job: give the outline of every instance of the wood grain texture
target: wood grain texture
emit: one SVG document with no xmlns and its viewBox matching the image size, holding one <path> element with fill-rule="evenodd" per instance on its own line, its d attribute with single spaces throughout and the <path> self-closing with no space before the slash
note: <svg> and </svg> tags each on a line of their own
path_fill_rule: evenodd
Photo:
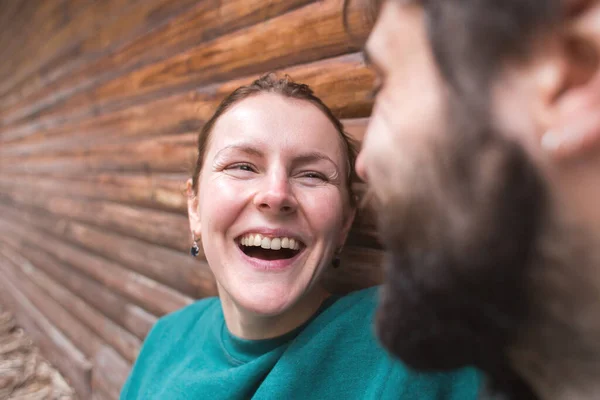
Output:
<svg viewBox="0 0 600 400">
<path fill-rule="evenodd" d="M 140 340 L 107 318 L 83 300 L 68 290 L 32 263 L 25 253 L 19 253 L 5 245 L 0 245 L 0 253 L 14 264 L 20 268 L 25 277 L 49 296 L 78 321 L 84 324 L 105 343 L 109 344 L 131 363 L 135 361 L 141 345 Z"/>
<path fill-rule="evenodd" d="M 25 82 L 26 87 L 19 88 L 17 92 L 23 94 L 33 94 L 24 98 L 7 100 L 8 104 L 0 104 L 5 106 L 5 111 L 0 113 L 5 119 L 5 123 L 17 121 L 32 113 L 39 112 L 49 106 L 75 93 L 85 90 L 150 63 L 159 61 L 222 35 L 278 15 L 315 0 L 282 0 L 266 2 L 262 0 L 232 0 L 225 2 L 214 0 L 197 2 L 197 0 L 156 0 L 141 2 L 110 24 L 77 45 L 78 52 L 87 56 L 71 57 L 63 57 L 55 68 L 46 74 L 41 82 Z M 148 26 L 154 28 L 127 41 L 129 30 L 140 30 L 140 26 Z M 194 4 L 194 8 L 171 19 L 165 18 L 173 14 L 173 9 L 178 10 Z M 94 62 L 86 62 L 92 57 Z M 109 54 L 104 54 L 112 49 Z"/>
<path fill-rule="evenodd" d="M 93 360 L 92 389 L 106 394 L 110 398 L 118 398 L 128 372 L 131 367 L 129 363 L 116 353 L 112 348 L 105 346 L 96 354 Z"/>
<path fill-rule="evenodd" d="M 91 374 L 92 364 L 80 350 L 76 348 L 62 332 L 50 322 L 44 314 L 34 306 L 27 296 L 20 291 L 9 276 L 4 273 L 5 260 L 0 259 L 0 266 L 2 273 L 2 279 L 0 279 L 0 299 L 13 310 L 19 325 L 23 326 L 39 345 L 43 352 L 45 357 L 57 367 L 82 398 L 87 398 L 91 391 Z"/>
<path fill-rule="evenodd" d="M 32 104 L 34 100 L 27 95 L 38 94 L 43 89 L 57 89 L 49 86 L 57 79 L 66 76 L 72 76 L 74 71 L 108 54 L 132 40 L 142 37 L 168 23 L 172 17 L 177 16 L 196 4 L 198 0 L 162 0 L 128 1 L 123 8 L 116 9 L 120 3 L 112 1 L 97 2 L 93 4 L 88 0 L 84 3 L 90 6 L 79 15 L 70 16 L 74 11 L 67 14 L 64 8 L 78 2 L 64 0 L 60 18 L 67 21 L 76 17 L 82 21 L 84 25 L 64 24 L 63 30 L 46 42 L 38 55 L 25 67 L 20 70 L 8 80 L 0 83 L 0 93 L 10 94 L 3 97 L 0 104 L 4 110 L 2 115 L 7 115 L 12 110 L 20 110 L 19 105 Z M 91 31 L 85 23 L 91 20 L 95 29 Z M 74 31 L 83 27 L 85 31 L 81 36 Z M 73 40 L 64 40 L 67 35 Z"/>
<path fill-rule="evenodd" d="M 114 143 L 133 137 L 180 133 L 198 130 L 210 117 L 221 100 L 239 86 L 251 83 L 258 76 L 255 74 L 219 84 L 212 83 L 190 90 L 154 99 L 143 99 L 138 103 L 128 106 L 117 105 L 99 106 L 95 105 L 91 108 L 80 108 L 81 112 L 73 111 L 57 118 L 36 118 L 18 127 L 0 128 L 0 141 L 12 141 L 17 140 L 23 144 L 30 144 L 41 151 L 57 151 L 75 140 L 78 146 L 93 140 L 92 144 L 106 143 L 107 139 Z M 367 117 L 372 109 L 371 87 L 375 78 L 374 73 L 366 68 L 361 54 L 355 53 L 281 69 L 276 72 L 289 74 L 295 80 L 308 84 L 339 118 Z M 18 148 L 12 154 L 23 154 L 28 152 L 28 148 Z M 1 150 L 7 155 L 11 153 L 10 147 L 3 145 Z M 103 137 L 98 141 L 94 141 L 96 137 Z M 49 140 L 55 137 L 57 141 Z"/>
<path fill-rule="evenodd" d="M 62 285 L 66 289 L 79 297 L 102 314 L 140 339 L 144 338 L 150 327 L 156 321 L 156 317 L 129 303 L 125 299 L 93 279 L 64 264 L 47 252 L 40 249 L 26 237 L 12 231 L 2 230 L 0 235 L 3 246 L 8 246 L 20 254 L 26 254 L 28 259 L 47 275 Z"/>
<path fill-rule="evenodd" d="M 157 315 L 163 315 L 178 309 L 191 303 L 192 299 L 174 290 L 101 257 L 90 253 L 62 241 L 50 237 L 46 234 L 29 226 L 19 226 L 19 220 L 10 220 L 3 215 L 2 223 L 14 232 L 24 235 L 37 242 L 39 247 L 51 254 L 59 261 L 68 265 L 100 283 L 145 309 Z"/>
<path fill-rule="evenodd" d="M 10 251 L 0 251 L 3 257 L 3 272 L 5 277 L 13 283 L 32 303 L 36 308 L 48 318 L 48 320 L 67 336 L 70 341 L 89 359 L 93 358 L 96 353 L 100 348 L 101 342 L 98 336 L 65 309 L 32 281 L 24 271 L 31 266 L 27 264 L 18 264 L 14 262 L 19 258 L 13 256 Z"/>
</svg>

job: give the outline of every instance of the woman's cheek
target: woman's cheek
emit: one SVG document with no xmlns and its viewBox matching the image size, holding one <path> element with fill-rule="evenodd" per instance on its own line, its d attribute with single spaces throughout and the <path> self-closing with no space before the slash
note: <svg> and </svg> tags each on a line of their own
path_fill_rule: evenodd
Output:
<svg viewBox="0 0 600 400">
<path fill-rule="evenodd" d="M 231 225 L 248 202 L 252 194 L 252 188 L 246 182 L 229 179 L 216 179 L 214 180 L 207 180 L 201 189 L 204 193 L 201 211 L 204 215 L 204 220 L 212 222 L 221 225 Z"/>
<path fill-rule="evenodd" d="M 323 188 L 323 190 L 315 191 L 311 193 L 306 193 L 302 201 L 305 205 L 306 215 L 314 228 L 320 227 L 323 230 L 341 229 L 341 225 L 343 216 L 343 204 L 342 197 L 337 189 Z"/>
</svg>

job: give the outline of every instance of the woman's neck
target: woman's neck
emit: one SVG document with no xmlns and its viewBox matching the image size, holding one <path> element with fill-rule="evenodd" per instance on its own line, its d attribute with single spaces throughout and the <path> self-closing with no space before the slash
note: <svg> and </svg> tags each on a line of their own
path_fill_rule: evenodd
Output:
<svg viewBox="0 0 600 400">
<path fill-rule="evenodd" d="M 271 316 L 263 316 L 252 313 L 238 306 L 228 293 L 219 287 L 219 293 L 226 323 L 229 331 L 235 336 L 245 339 L 252 340 L 268 339 L 280 336 L 292 331 L 310 319 L 317 311 L 325 299 L 331 295 L 326 290 L 319 286 L 315 287 L 294 305 L 283 313 L 279 315 Z"/>
</svg>

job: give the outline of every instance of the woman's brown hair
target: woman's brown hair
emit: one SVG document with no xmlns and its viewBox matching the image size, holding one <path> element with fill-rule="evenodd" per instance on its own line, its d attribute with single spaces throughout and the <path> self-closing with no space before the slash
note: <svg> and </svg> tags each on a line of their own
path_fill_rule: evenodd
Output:
<svg viewBox="0 0 600 400">
<path fill-rule="evenodd" d="M 354 175 L 354 167 L 358 151 L 356 142 L 345 132 L 342 124 L 329 108 L 315 95 L 308 85 L 294 82 L 288 75 L 280 79 L 274 72 L 262 76 L 249 85 L 239 87 L 222 101 L 213 115 L 202 128 L 198 140 L 198 157 L 196 161 L 192 178 L 194 194 L 198 192 L 198 180 L 204 161 L 204 157 L 210 138 L 211 133 L 218 118 L 222 115 L 236 103 L 251 96 L 262 93 L 274 93 L 285 97 L 308 101 L 320 109 L 332 123 L 339 134 L 342 141 L 347 158 L 347 175 L 346 184 L 350 199 L 350 203 L 353 207 L 356 201 L 351 186 Z"/>
</svg>

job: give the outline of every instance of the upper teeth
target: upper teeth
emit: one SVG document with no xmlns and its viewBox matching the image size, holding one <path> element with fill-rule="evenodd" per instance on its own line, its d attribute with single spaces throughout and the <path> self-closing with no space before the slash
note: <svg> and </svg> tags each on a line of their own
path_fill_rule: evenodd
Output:
<svg viewBox="0 0 600 400">
<path fill-rule="evenodd" d="M 300 242 L 292 238 L 284 237 L 276 237 L 272 238 L 264 236 L 260 234 L 247 234 L 241 237 L 240 242 L 243 246 L 252 246 L 261 247 L 265 249 L 280 250 L 278 249 L 285 248 L 295 250 L 300 250 Z"/>
</svg>

